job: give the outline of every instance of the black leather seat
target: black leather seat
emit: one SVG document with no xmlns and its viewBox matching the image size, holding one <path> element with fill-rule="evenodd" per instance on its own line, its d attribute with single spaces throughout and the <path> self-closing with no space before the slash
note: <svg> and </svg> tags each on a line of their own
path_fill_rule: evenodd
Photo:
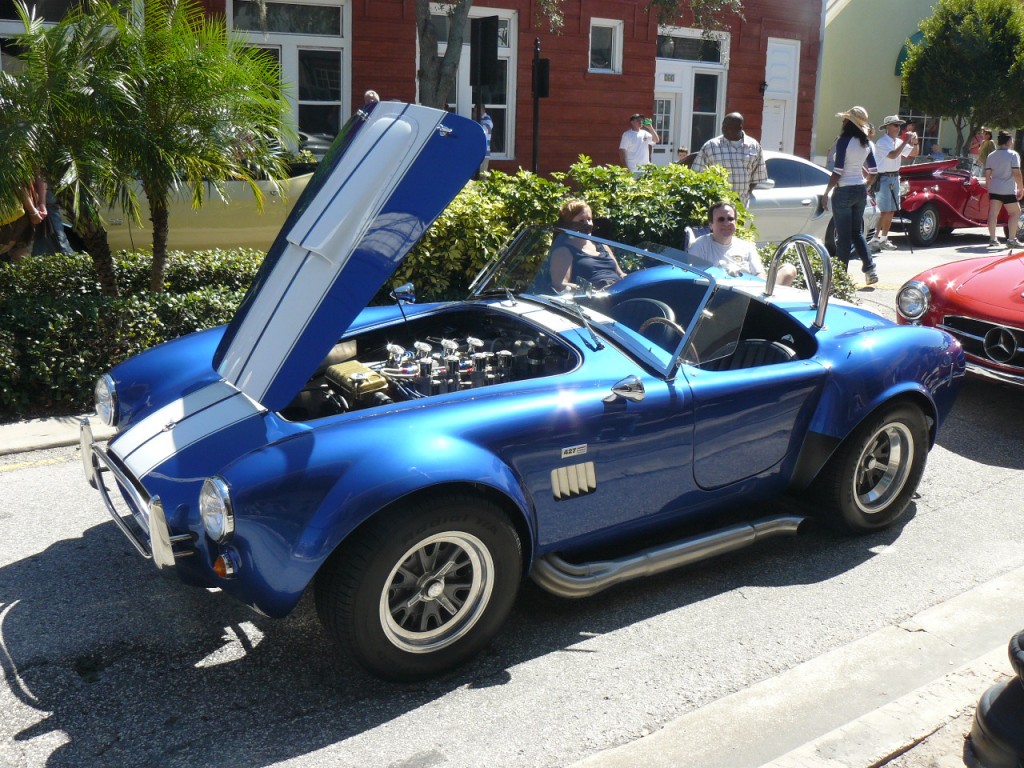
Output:
<svg viewBox="0 0 1024 768">
<path fill-rule="evenodd" d="M 795 350 L 779 342 L 762 339 L 748 339 L 737 342 L 731 352 L 723 349 L 724 355 L 718 355 L 701 367 L 710 370 L 734 370 L 786 362 L 797 358 Z"/>
</svg>

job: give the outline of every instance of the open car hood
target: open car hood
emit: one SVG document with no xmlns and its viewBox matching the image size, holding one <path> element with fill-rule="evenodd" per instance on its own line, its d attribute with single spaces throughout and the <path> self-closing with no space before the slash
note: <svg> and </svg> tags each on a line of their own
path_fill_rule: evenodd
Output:
<svg viewBox="0 0 1024 768">
<path fill-rule="evenodd" d="M 1024 254 L 1019 253 L 992 260 L 982 260 L 984 263 L 964 275 L 961 283 L 956 290 L 957 295 L 963 299 L 1012 311 L 1019 314 L 1024 313 Z"/>
<path fill-rule="evenodd" d="M 477 170 L 484 154 L 484 134 L 478 123 L 437 109 L 395 102 L 380 102 L 369 111 L 360 111 L 347 123 L 287 219 L 215 353 L 213 364 L 225 380 L 270 410 L 281 410 L 291 401 L 342 334 L 404 260 L 423 233 Z"/>
</svg>

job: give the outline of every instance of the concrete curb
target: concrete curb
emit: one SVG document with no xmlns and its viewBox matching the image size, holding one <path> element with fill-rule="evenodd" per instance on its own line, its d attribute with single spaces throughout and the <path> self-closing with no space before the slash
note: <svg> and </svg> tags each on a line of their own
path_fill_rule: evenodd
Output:
<svg viewBox="0 0 1024 768">
<path fill-rule="evenodd" d="M 889 626 L 680 717 L 652 735 L 590 757 L 575 764 L 575 768 L 674 768 L 683 764 L 711 768 L 755 768 L 766 765 L 781 768 L 866 768 L 880 765 L 922 741 L 972 705 L 993 682 L 1011 671 L 1006 651 L 1009 638 L 1022 628 L 1018 600 L 1024 589 L 1023 567 L 925 610 L 898 625 Z"/>
<path fill-rule="evenodd" d="M 766 764 L 761 768 L 848 768 L 852 766 L 880 766 L 912 749 L 966 711 L 973 711 L 982 693 L 995 683 L 1009 678 L 1011 673 L 1005 643 L 986 654 L 933 682 Z"/>
</svg>

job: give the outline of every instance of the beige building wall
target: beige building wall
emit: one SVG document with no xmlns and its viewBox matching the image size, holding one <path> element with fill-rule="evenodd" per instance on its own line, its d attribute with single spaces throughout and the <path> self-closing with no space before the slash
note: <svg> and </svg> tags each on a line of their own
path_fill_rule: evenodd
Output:
<svg viewBox="0 0 1024 768">
<path fill-rule="evenodd" d="M 826 0 L 824 37 L 820 89 L 816 107 L 814 136 L 812 140 L 814 160 L 823 163 L 829 148 L 841 129 L 841 121 L 833 116 L 856 104 L 868 110 L 872 123 L 877 125 L 886 116 L 900 111 L 901 80 L 895 73 L 896 62 L 907 39 L 918 31 L 920 22 L 931 15 L 935 0 Z M 951 146 L 954 129 L 942 124 L 939 136 L 941 146 Z"/>
</svg>

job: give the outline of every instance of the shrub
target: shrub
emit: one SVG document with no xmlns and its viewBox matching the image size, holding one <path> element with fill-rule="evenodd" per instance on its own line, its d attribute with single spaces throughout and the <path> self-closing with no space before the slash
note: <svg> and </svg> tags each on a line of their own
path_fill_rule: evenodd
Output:
<svg viewBox="0 0 1024 768">
<path fill-rule="evenodd" d="M 145 252 L 121 252 L 114 259 L 122 297 L 102 296 L 89 257 L 80 254 L 31 258 L 14 265 L 0 264 L 0 419 L 31 416 L 89 408 L 93 380 L 113 364 L 163 341 L 229 321 L 265 255 L 260 251 L 237 249 L 168 254 L 163 293 L 148 292 L 151 255 Z M 703 225 L 708 204 L 722 198 L 735 200 L 743 236 L 752 237 L 749 214 L 727 186 L 725 172 L 717 167 L 697 174 L 683 165 L 647 166 L 637 178 L 625 168 L 596 166 L 584 155 L 569 170 L 546 179 L 524 170 L 512 175 L 495 171 L 468 185 L 436 220 L 393 277 L 392 285 L 414 278 L 421 302 L 463 298 L 475 276 L 521 226 L 556 222 L 558 207 L 571 196 L 586 199 L 596 215 L 610 218 L 615 239 L 633 246 L 648 241 L 679 247 L 686 226 Z M 856 294 L 844 270 L 836 268 L 833 294 L 850 299 Z M 762 258 L 770 258 L 771 249 L 762 249 Z M 385 301 L 388 287 L 377 298 Z"/>
<path fill-rule="evenodd" d="M 115 261 L 123 294 L 115 298 L 100 294 L 90 258 L 83 255 L 55 255 L 24 260 L 15 265 L 0 266 L 0 418 L 38 416 L 90 407 L 93 380 L 116 363 L 168 339 L 229 321 L 263 257 L 262 252 L 242 249 L 231 251 L 212 251 L 170 254 L 166 293 L 148 293 L 148 256 L 136 253 L 120 253 Z"/>
</svg>

